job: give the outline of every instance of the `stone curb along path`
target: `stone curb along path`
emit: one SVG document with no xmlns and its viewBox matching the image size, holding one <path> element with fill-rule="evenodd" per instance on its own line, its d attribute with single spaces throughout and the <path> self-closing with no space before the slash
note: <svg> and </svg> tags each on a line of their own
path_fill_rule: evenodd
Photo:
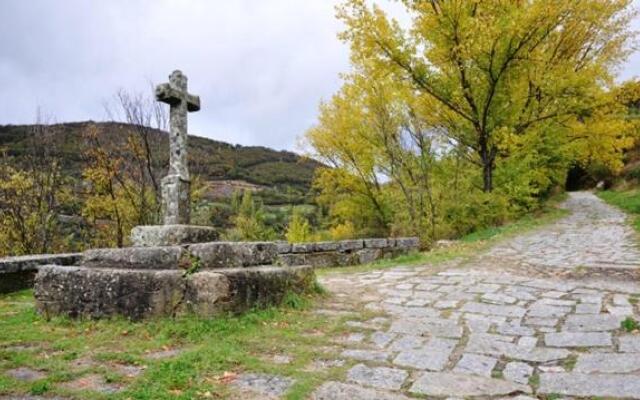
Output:
<svg viewBox="0 0 640 400">
<path fill-rule="evenodd" d="M 630 229 L 624 225 L 624 214 L 602 202 L 591 193 L 571 193 L 565 206 L 573 213 L 559 222 L 502 243 L 468 263 L 438 269 L 427 267 L 402 267 L 354 274 L 326 275 L 321 282 L 335 295 L 336 315 L 361 307 L 385 315 L 369 321 L 346 323 L 359 331 L 347 343 L 340 357 L 352 364 L 342 381 L 323 382 L 310 397 L 316 400 L 358 400 L 371 399 L 406 400 L 414 396 L 499 398 L 592 397 L 640 399 L 640 334 L 622 330 L 621 323 L 627 316 L 640 321 L 640 282 L 598 278 L 566 279 L 539 274 L 532 263 L 561 271 L 580 266 L 597 267 L 603 264 L 632 270 L 640 260 Z"/>
</svg>

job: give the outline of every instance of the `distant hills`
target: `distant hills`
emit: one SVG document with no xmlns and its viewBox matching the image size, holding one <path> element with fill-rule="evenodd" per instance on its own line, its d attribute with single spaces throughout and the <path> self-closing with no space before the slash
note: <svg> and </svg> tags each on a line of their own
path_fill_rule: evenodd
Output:
<svg viewBox="0 0 640 400">
<path fill-rule="evenodd" d="M 277 151 L 266 147 L 234 145 L 198 136 L 189 136 L 190 171 L 205 180 L 210 188 L 209 193 L 211 197 L 227 196 L 237 189 L 268 190 L 270 201 L 274 203 L 292 201 L 301 203 L 310 189 L 314 172 L 321 164 L 314 160 L 306 158 L 289 151 Z M 55 152 L 63 162 L 63 170 L 68 175 L 80 177 L 86 162 L 86 156 L 89 145 L 83 135 L 87 128 L 93 125 L 99 128 L 102 140 L 123 143 L 135 127 L 126 123 L 86 121 L 51 125 L 51 131 L 55 132 L 56 140 Z M 5 148 L 9 155 L 14 156 L 18 164 L 29 150 L 29 136 L 34 125 L 0 125 L 0 147 Z M 157 172 L 163 177 L 168 167 L 168 133 L 160 130 L 152 130 L 150 135 Z"/>
</svg>

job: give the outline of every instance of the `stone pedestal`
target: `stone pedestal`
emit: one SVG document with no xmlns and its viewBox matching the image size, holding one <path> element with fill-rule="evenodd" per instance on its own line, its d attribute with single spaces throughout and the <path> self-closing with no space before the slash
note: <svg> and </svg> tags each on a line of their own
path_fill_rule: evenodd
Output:
<svg viewBox="0 0 640 400">
<path fill-rule="evenodd" d="M 154 246 L 167 246 L 197 243 L 212 242 L 218 239 L 218 233 L 214 228 L 202 226 L 188 225 L 150 225 L 146 226 L 138 226 L 133 228 L 131 234 L 131 239 L 133 246 L 141 247 Z"/>
<path fill-rule="evenodd" d="M 314 267 L 347 265 L 416 251 L 419 245 L 417 238 L 370 239 L 294 244 L 279 242 L 203 242 L 206 236 L 216 234 L 212 228 L 185 225 L 141 226 L 133 229 L 134 243 L 145 246 L 135 247 L 86 250 L 76 266 L 47 265 L 40 268 L 35 280 L 35 296 L 37 310 L 47 317 L 58 315 L 99 318 L 120 315 L 134 319 L 193 313 L 203 316 L 210 316 L 279 304 L 288 292 L 303 293 L 313 290 L 315 280 Z"/>
</svg>

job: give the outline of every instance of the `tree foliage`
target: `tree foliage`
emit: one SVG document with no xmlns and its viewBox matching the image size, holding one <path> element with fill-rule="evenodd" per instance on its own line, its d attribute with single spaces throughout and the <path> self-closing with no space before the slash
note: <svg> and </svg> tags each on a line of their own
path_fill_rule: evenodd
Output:
<svg viewBox="0 0 640 400">
<path fill-rule="evenodd" d="M 27 161 L 24 166 L 17 164 L 14 159 L 3 150 L 0 161 L 0 255 L 20 255 L 53 252 L 66 249 L 67 245 L 65 236 L 60 227 L 59 218 L 64 206 L 71 199 L 71 192 L 61 172 L 61 161 L 53 155 L 56 145 L 56 132 L 38 117 L 38 123 L 32 127 L 29 138 L 29 151 L 26 156 Z"/>
<path fill-rule="evenodd" d="M 286 229 L 285 236 L 286 240 L 290 243 L 299 243 L 308 242 L 312 240 L 312 230 L 311 226 L 309 222 L 299 208 L 294 208 L 292 215 Z"/>
<path fill-rule="evenodd" d="M 276 235 L 273 229 L 267 225 L 265 212 L 261 202 L 254 200 L 252 191 L 246 190 L 242 195 L 236 194 L 231 205 L 236 214 L 232 217 L 233 227 L 226 232 L 226 237 L 228 240 L 241 241 L 255 241 L 274 240 Z"/>
<path fill-rule="evenodd" d="M 305 134 L 313 155 L 335 168 L 318 171 L 315 181 L 319 203 L 329 208 L 334 226 L 350 223 L 358 235 L 419 234 L 426 244 L 438 238 L 456 236 L 490 224 L 497 224 L 535 207 L 563 182 L 570 165 L 598 166 L 614 173 L 621 169 L 623 152 L 634 144 L 638 129 L 629 118 L 613 80 L 615 67 L 626 57 L 631 36 L 629 0 L 547 2 L 541 0 L 527 1 L 402 1 L 412 19 L 409 28 L 388 17 L 380 8 L 363 0 L 346 0 L 337 13 L 347 26 L 341 37 L 350 45 L 352 69 L 339 92 L 328 102 L 321 104 L 318 123 Z"/>
<path fill-rule="evenodd" d="M 404 29 L 376 6 L 368 7 L 364 0 L 348 0 L 338 13 L 348 27 L 341 37 L 351 45 L 353 65 L 358 69 L 363 67 L 391 74 L 398 80 L 408 81 L 430 115 L 430 122 L 443 130 L 458 145 L 464 147 L 482 169 L 484 191 L 489 192 L 494 188 L 494 171 L 501 160 L 512 155 L 515 146 L 529 142 L 528 135 L 559 134 L 568 125 L 579 123 L 595 109 L 602 107 L 604 86 L 612 83 L 612 68 L 625 58 L 630 37 L 629 22 L 633 14 L 629 9 L 630 0 L 511 1 L 495 0 L 484 1 L 444 0 L 418 1 L 408 0 L 402 1 L 413 19 L 410 29 Z"/>
</svg>

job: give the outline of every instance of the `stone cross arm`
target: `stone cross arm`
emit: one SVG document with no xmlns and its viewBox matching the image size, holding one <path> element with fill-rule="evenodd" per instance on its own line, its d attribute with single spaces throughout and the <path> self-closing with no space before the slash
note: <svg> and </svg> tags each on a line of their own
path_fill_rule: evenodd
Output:
<svg viewBox="0 0 640 400">
<path fill-rule="evenodd" d="M 199 96 L 192 95 L 180 89 L 175 87 L 169 83 L 165 83 L 157 86 L 155 92 L 156 98 L 158 101 L 166 103 L 170 105 L 178 105 L 182 101 L 186 101 L 187 105 L 187 110 L 190 112 L 200 111 L 200 100 Z"/>
</svg>

